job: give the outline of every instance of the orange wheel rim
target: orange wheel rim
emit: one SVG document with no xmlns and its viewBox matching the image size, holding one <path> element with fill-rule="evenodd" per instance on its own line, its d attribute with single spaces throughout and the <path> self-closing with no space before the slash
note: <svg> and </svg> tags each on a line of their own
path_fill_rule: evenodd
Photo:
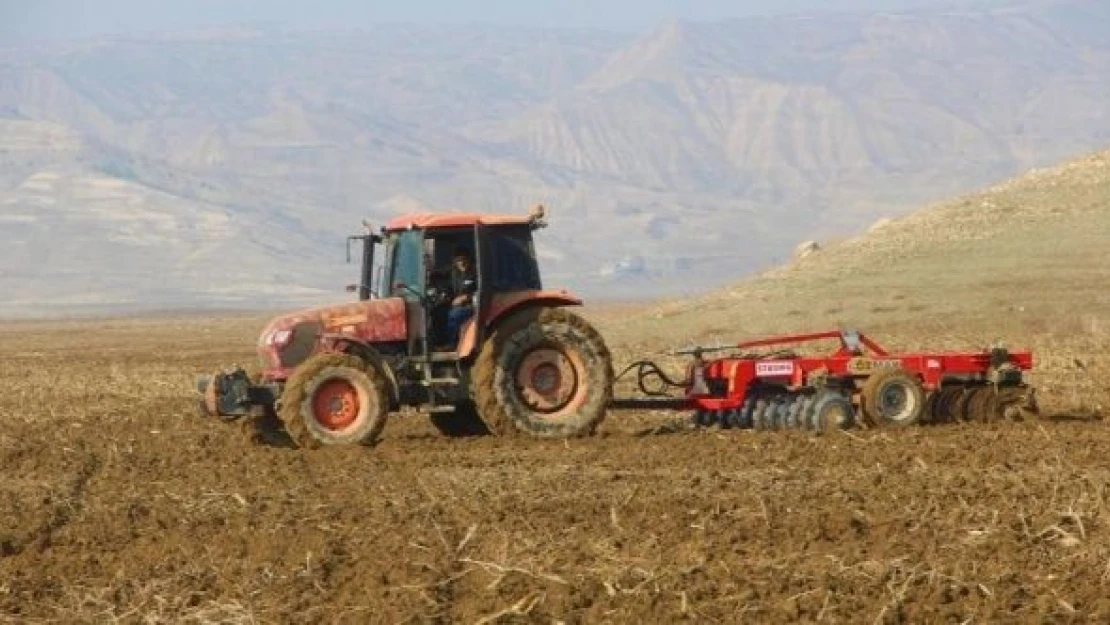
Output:
<svg viewBox="0 0 1110 625">
<path fill-rule="evenodd" d="M 580 357 L 573 350 L 569 353 L 553 347 L 541 347 L 529 353 L 518 365 L 516 371 L 516 384 L 524 404 L 529 410 L 543 414 L 546 418 L 558 418 L 577 409 L 584 399 L 587 386 L 583 380 L 584 372 Z"/>
<path fill-rule="evenodd" d="M 341 430 L 351 425 L 357 418 L 360 408 L 359 398 L 357 390 L 349 381 L 341 379 L 334 379 L 326 382 L 317 389 L 312 401 L 313 418 L 324 428 L 332 431 Z"/>
</svg>

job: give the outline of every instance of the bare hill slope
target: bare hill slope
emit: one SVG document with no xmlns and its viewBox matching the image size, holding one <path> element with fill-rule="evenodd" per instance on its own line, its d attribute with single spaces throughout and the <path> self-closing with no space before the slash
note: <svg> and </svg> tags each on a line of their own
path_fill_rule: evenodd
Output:
<svg viewBox="0 0 1110 625">
<path fill-rule="evenodd" d="M 1092 402 L 1110 404 L 1110 307 L 1110 152 L 1100 152 L 1044 170 L 1036 170 L 976 194 L 932 206 L 902 218 L 879 222 L 861 236 L 829 244 L 819 251 L 703 298 L 659 304 L 630 320 L 626 312 L 605 331 L 629 352 L 675 347 L 695 341 L 705 344 L 728 343 L 765 334 L 855 327 L 899 348 L 979 348 L 998 338 L 1015 347 L 1031 347 L 1037 352 L 1037 374 L 1049 396 L 1070 405 Z"/>
</svg>

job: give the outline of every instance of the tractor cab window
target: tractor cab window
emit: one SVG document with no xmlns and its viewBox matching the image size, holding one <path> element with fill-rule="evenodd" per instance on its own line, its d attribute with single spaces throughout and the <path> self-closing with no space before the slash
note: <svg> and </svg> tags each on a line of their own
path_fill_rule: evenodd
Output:
<svg viewBox="0 0 1110 625">
<path fill-rule="evenodd" d="M 411 300 L 418 300 L 424 288 L 423 269 L 423 258 L 424 250 L 423 233 L 418 230 L 410 230 L 396 234 L 391 242 L 391 267 L 389 273 L 389 283 L 393 295 L 398 296 Z M 405 284 L 409 288 L 397 287 L 398 283 Z"/>
<path fill-rule="evenodd" d="M 491 274 L 488 279 L 488 285 L 493 292 L 507 292 L 523 290 L 542 289 L 541 281 L 530 228 L 526 225 L 508 227 L 502 226 L 489 229 L 487 238 L 490 257 L 488 267 Z"/>
<path fill-rule="evenodd" d="M 461 250 L 465 250 L 473 256 L 475 250 L 474 233 L 472 227 L 438 230 L 428 234 L 426 252 L 426 256 L 429 270 L 435 273 L 450 273 L 454 254 Z"/>
</svg>

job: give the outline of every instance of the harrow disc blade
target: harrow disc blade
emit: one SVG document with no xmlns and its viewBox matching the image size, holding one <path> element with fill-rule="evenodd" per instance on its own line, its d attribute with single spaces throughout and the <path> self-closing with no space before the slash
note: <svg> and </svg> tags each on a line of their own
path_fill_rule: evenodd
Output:
<svg viewBox="0 0 1110 625">
<path fill-rule="evenodd" d="M 725 418 L 724 418 L 729 428 L 740 429 L 744 428 L 742 417 L 742 407 L 726 411 Z"/>
<path fill-rule="evenodd" d="M 753 429 L 762 431 L 768 429 L 766 414 L 769 403 L 765 398 L 760 398 L 755 403 L 752 414 Z"/>
<path fill-rule="evenodd" d="M 755 403 L 755 399 L 750 397 L 745 400 L 738 413 L 739 427 L 746 429 L 753 429 L 753 414 Z"/>
<path fill-rule="evenodd" d="M 989 422 L 994 420 L 994 415 L 997 405 L 997 399 L 995 389 L 990 386 L 981 386 L 970 391 L 966 403 L 966 412 L 968 420 L 980 422 Z"/>
<path fill-rule="evenodd" d="M 938 421 L 936 411 L 936 407 L 941 394 L 940 390 L 928 393 L 922 417 L 920 422 L 923 424 L 932 424 Z"/>
<path fill-rule="evenodd" d="M 957 421 L 961 418 L 958 411 L 958 403 L 960 399 L 964 394 L 964 389 L 961 387 L 945 387 L 937 392 L 937 399 L 934 405 L 933 412 L 935 422 L 940 423 L 945 423 Z"/>
<path fill-rule="evenodd" d="M 707 427 L 709 424 L 709 411 L 702 410 L 698 409 L 693 415 L 692 420 L 695 426 L 702 427 Z"/>
<path fill-rule="evenodd" d="M 732 427 L 731 414 L 732 410 L 719 410 L 714 412 L 716 424 L 722 429 L 729 429 Z"/>
<path fill-rule="evenodd" d="M 1028 419 L 1035 419 L 1039 417 L 1040 412 L 1035 395 L 1035 389 L 1026 387 L 1012 387 L 999 390 L 997 405 L 997 410 L 1000 419 L 1006 419 L 1016 421 L 1022 421 Z"/>
<path fill-rule="evenodd" d="M 970 403 L 974 396 L 976 389 L 975 387 L 969 388 L 960 388 L 960 393 L 953 402 L 953 407 L 952 412 L 953 420 L 962 421 L 969 421 L 972 417 L 970 410 Z"/>
<path fill-rule="evenodd" d="M 803 430 L 808 429 L 808 424 L 805 415 L 805 408 L 807 403 L 805 395 L 799 395 L 794 397 L 789 409 L 789 424 L 792 429 Z"/>
<path fill-rule="evenodd" d="M 767 409 L 769 416 L 769 429 L 778 431 L 785 428 L 784 418 L 784 408 L 785 402 L 784 398 L 777 397 L 772 400 Z"/>
</svg>

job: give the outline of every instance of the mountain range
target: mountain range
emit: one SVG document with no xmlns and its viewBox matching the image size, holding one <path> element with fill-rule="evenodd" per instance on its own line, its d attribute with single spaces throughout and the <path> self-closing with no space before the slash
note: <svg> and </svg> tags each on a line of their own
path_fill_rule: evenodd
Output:
<svg viewBox="0 0 1110 625">
<path fill-rule="evenodd" d="M 0 48 L 0 307 L 272 305 L 339 298 L 356 269 L 344 264 L 344 240 L 365 219 L 378 223 L 409 210 L 473 210 L 522 213 L 539 201 L 549 208 L 551 226 L 537 236 L 546 281 L 596 296 L 646 296 L 708 288 L 781 261 L 802 240 L 841 237 L 918 206 L 1110 144 L 1110 5 L 1100 1 L 1046 0 L 975 9 L 763 17 L 710 23 L 672 22 L 638 36 L 592 31 L 390 26 L 367 31 L 318 32 L 251 29 L 153 34 Z"/>
</svg>

